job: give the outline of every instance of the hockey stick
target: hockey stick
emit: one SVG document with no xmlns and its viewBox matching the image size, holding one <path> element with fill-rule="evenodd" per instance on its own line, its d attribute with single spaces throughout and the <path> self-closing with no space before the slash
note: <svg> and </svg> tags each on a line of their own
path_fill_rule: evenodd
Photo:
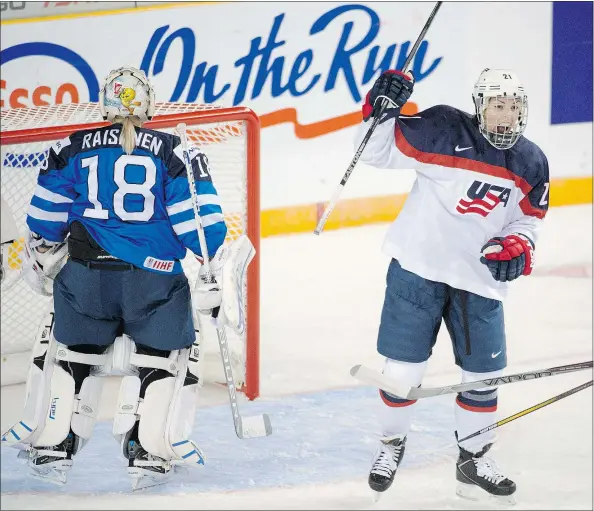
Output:
<svg viewBox="0 0 594 511">
<path fill-rule="evenodd" d="M 499 421 L 489 426 L 458 440 L 459 443 L 494 429 L 542 408 L 587 388 L 592 386 L 593 382 L 592 380 L 547 400 Z"/>
<path fill-rule="evenodd" d="M 238 437 L 242 439 L 269 436 L 272 432 L 270 417 L 266 414 L 242 417 L 240 413 L 237 398 L 235 382 L 232 372 L 227 338 L 224 325 L 217 325 L 216 329 L 223 366 L 235 430 Z M 186 134 L 186 127 L 185 123 L 179 123 L 176 128 L 181 140 L 181 145 L 194 211 L 200 246 L 204 264 L 208 278 L 214 281 L 210 268 L 209 256 L 197 196 L 196 185 L 190 159 Z M 212 310 L 212 317 L 216 319 L 219 312 L 219 307 Z"/>
<path fill-rule="evenodd" d="M 520 373 L 500 377 L 434 388 L 413 387 L 405 383 L 386 376 L 379 372 L 361 365 L 354 366 L 350 372 L 353 377 L 364 383 L 375 386 L 399 398 L 412 400 L 480 389 L 486 387 L 495 387 L 505 384 L 551 376 L 589 369 L 593 367 L 593 361 L 584 362 L 555 367 L 547 369 Z"/>
<path fill-rule="evenodd" d="M 388 104 L 388 101 L 384 99 L 378 112 L 353 158 L 324 211 L 314 231 L 317 236 L 322 232 L 328 218 L 335 207 L 346 184 L 368 142 L 379 123 Z M 402 68 L 402 72 L 406 72 L 410 63 L 414 57 L 424 37 L 440 7 L 442 2 L 438 0 L 425 25 L 417 39 Z"/>
</svg>

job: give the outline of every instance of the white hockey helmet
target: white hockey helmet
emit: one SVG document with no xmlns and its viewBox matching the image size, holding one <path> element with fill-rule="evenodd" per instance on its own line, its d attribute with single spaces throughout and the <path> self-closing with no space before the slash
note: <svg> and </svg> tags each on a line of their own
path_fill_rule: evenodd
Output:
<svg viewBox="0 0 594 511">
<path fill-rule="evenodd" d="M 136 116 L 142 122 L 149 120 L 153 117 L 155 109 L 155 96 L 154 91 L 144 71 L 130 66 L 125 66 L 110 72 L 99 94 L 99 107 L 103 119 L 112 122 L 116 116 Z"/>
<path fill-rule="evenodd" d="M 496 148 L 502 150 L 511 148 L 519 139 L 526 127 L 528 115 L 528 102 L 524 87 L 522 83 L 513 71 L 501 69 L 487 69 L 482 71 L 476 83 L 472 94 L 480 130 L 483 136 Z"/>
</svg>

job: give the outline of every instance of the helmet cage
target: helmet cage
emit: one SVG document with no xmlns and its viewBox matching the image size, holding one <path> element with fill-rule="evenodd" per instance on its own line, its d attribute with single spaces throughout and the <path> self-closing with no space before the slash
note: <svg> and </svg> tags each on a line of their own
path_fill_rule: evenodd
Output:
<svg viewBox="0 0 594 511">
<path fill-rule="evenodd" d="M 527 126 L 528 114 L 528 102 L 524 87 L 520 80 L 513 71 L 505 69 L 492 69 L 486 68 L 481 73 L 475 85 L 472 96 L 475 107 L 479 129 L 481 133 L 494 148 L 502 150 L 511 148 L 520 138 Z M 491 100 L 502 102 L 508 107 L 511 99 L 519 109 L 498 116 L 495 110 L 496 106 L 488 112 Z"/>
<path fill-rule="evenodd" d="M 473 97 L 480 131 L 484 137 L 488 140 L 491 145 L 500 150 L 509 149 L 514 146 L 526 129 L 528 114 L 528 103 L 526 95 L 518 95 L 515 93 L 508 95 L 504 92 L 500 95 L 485 95 L 481 93 Z M 519 107 L 517 114 L 517 118 L 513 119 L 511 124 L 497 122 L 495 123 L 490 122 L 485 113 L 491 99 L 505 100 L 511 97 L 518 100 L 517 103 Z"/>
</svg>

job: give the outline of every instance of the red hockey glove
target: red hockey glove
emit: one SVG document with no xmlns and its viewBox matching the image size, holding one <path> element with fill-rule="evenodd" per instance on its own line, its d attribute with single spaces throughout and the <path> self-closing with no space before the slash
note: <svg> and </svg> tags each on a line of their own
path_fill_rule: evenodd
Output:
<svg viewBox="0 0 594 511">
<path fill-rule="evenodd" d="M 494 279 L 501 282 L 505 282 L 514 280 L 522 275 L 530 275 L 534 262 L 533 256 L 534 250 L 534 243 L 527 237 L 523 235 L 512 234 L 505 237 L 494 237 L 482 247 L 481 252 L 482 256 L 480 261 L 488 267 Z"/>
</svg>

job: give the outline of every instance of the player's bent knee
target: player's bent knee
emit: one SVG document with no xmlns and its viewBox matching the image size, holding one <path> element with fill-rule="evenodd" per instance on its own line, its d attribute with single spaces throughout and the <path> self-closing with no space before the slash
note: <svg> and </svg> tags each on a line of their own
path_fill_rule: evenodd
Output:
<svg viewBox="0 0 594 511">
<path fill-rule="evenodd" d="M 383 374 L 390 377 L 406 383 L 412 386 L 419 386 L 422 382 L 427 366 L 428 361 L 417 363 L 405 362 L 386 358 L 383 371 Z"/>
</svg>

